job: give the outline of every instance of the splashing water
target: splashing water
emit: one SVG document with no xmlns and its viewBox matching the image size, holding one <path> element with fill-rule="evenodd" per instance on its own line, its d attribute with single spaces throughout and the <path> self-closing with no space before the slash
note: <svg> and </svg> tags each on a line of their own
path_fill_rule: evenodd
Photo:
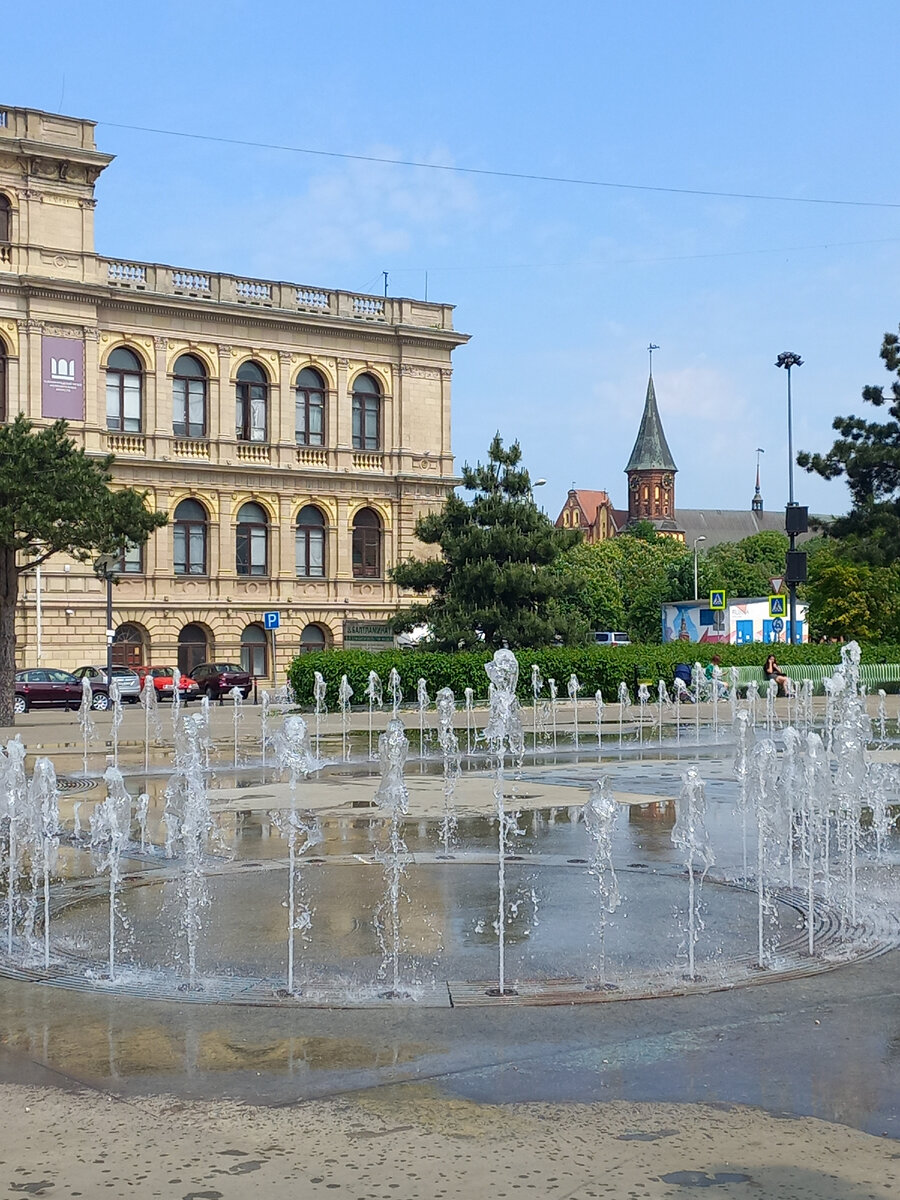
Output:
<svg viewBox="0 0 900 1200">
<path fill-rule="evenodd" d="M 349 731 L 350 703 L 354 693 L 345 673 L 340 680 L 338 695 L 341 718 L 342 750 L 342 761 L 349 761 Z"/>
<path fill-rule="evenodd" d="M 472 738 L 474 722 L 474 690 L 470 687 L 464 688 L 464 695 L 466 718 L 467 748 L 467 755 L 471 757 L 472 751 Z"/>
<path fill-rule="evenodd" d="M 149 771 L 151 736 L 157 743 L 161 736 L 161 725 L 158 708 L 158 699 L 154 682 L 149 674 L 143 677 L 140 695 L 140 703 L 144 713 L 144 767 L 145 773 Z"/>
<path fill-rule="evenodd" d="M 320 752 L 321 719 L 327 712 L 326 702 L 327 686 L 323 676 L 320 672 L 314 671 L 315 735 L 315 755 L 318 760 Z"/>
<path fill-rule="evenodd" d="M 577 752 L 579 746 L 579 724 L 578 695 L 581 689 L 581 684 L 574 672 L 569 679 L 567 687 L 568 694 L 573 706 L 574 736 L 574 746 Z"/>
<path fill-rule="evenodd" d="M 777 697 L 778 687 L 776 680 L 772 678 L 767 681 L 766 694 L 766 729 L 769 734 L 773 733 L 775 728 L 776 716 L 775 702 Z"/>
<path fill-rule="evenodd" d="M 7 932 L 7 952 L 11 957 L 17 910 L 17 886 L 24 860 L 24 853 L 28 839 L 26 812 L 27 782 L 25 771 L 25 748 L 18 737 L 7 742 L 5 753 L 0 760 L 2 771 L 2 792 L 0 798 L 5 810 L 0 810 L 0 816 L 4 816 L 6 824 Z"/>
<path fill-rule="evenodd" d="M 794 798 L 800 791 L 800 784 L 798 757 L 800 752 L 801 736 L 798 730 L 791 725 L 783 730 L 783 749 L 780 780 L 782 792 L 781 803 L 784 816 L 784 827 L 785 841 L 783 855 L 788 867 L 788 881 L 791 888 L 794 884 Z"/>
<path fill-rule="evenodd" d="M 82 734 L 83 748 L 83 775 L 87 778 L 88 764 L 88 744 L 93 741 L 95 734 L 95 726 L 91 714 L 93 702 L 93 690 L 87 677 L 82 677 L 81 683 L 82 697 L 78 712 L 78 719 Z"/>
<path fill-rule="evenodd" d="M 602 728 L 604 705 L 601 688 L 595 692 L 596 725 L 597 735 L 597 744 L 598 762 L 602 761 Z"/>
<path fill-rule="evenodd" d="M 557 685 L 555 679 L 549 678 L 547 682 L 550 700 L 550 707 L 553 749 L 557 750 L 558 730 L 558 718 Z"/>
<path fill-rule="evenodd" d="M 441 842 L 444 856 L 448 856 L 456 834 L 457 822 L 455 803 L 455 792 L 461 769 L 459 743 L 454 728 L 455 700 L 453 691 L 447 687 L 437 692 L 436 701 L 438 716 L 438 739 L 443 758 L 443 786 L 444 808 L 441 830 Z"/>
<path fill-rule="evenodd" d="M 748 872 L 747 822 L 749 801 L 748 794 L 749 757 L 754 740 L 754 733 L 749 713 L 745 710 L 738 711 L 733 728 L 733 732 L 736 748 L 734 763 L 734 771 L 739 784 L 737 809 L 741 819 L 742 879 L 746 881 Z"/>
<path fill-rule="evenodd" d="M 118 891 L 121 877 L 121 859 L 129 840 L 131 820 L 131 799 L 125 787 L 122 775 L 116 766 L 110 766 L 104 775 L 107 791 L 106 799 L 94 808 L 90 822 L 91 835 L 90 842 L 93 862 L 98 872 L 109 874 L 108 937 L 108 977 L 111 982 L 115 981 L 116 936 Z"/>
<path fill-rule="evenodd" d="M 118 684 L 114 678 L 109 684 L 108 691 L 112 708 L 111 719 L 111 734 L 113 746 L 113 766 L 118 768 L 119 752 L 119 731 L 123 717 L 123 709 L 120 691 Z"/>
<path fill-rule="evenodd" d="M 400 676 L 396 667 L 392 667 L 389 673 L 388 680 L 388 691 L 391 698 L 392 712 L 392 717 L 396 718 L 403 698 Z"/>
<path fill-rule="evenodd" d="M 140 842 L 140 850 L 145 853 L 150 847 L 147 828 L 150 799 L 149 793 L 141 793 L 138 798 L 136 810 L 136 818 L 138 823 Z"/>
<path fill-rule="evenodd" d="M 663 739 L 664 711 L 671 703 L 667 687 L 664 680 L 660 678 L 657 685 L 658 707 L 658 738 L 661 746 Z"/>
<path fill-rule="evenodd" d="M 404 768 L 408 755 L 409 743 L 400 717 L 393 716 L 378 743 L 381 780 L 374 797 L 376 804 L 388 813 L 390 820 L 388 849 L 381 857 L 384 864 L 386 880 L 386 894 L 383 906 L 387 914 L 387 922 L 379 921 L 380 936 L 383 940 L 383 970 L 390 973 L 390 990 L 385 998 L 401 998 L 404 994 L 401 987 L 400 972 L 401 937 L 399 908 L 402 889 L 402 879 L 407 849 L 401 833 L 401 820 L 408 812 L 408 793 L 404 778 Z"/>
<path fill-rule="evenodd" d="M 599 954 L 595 969 L 595 978 L 590 987 L 595 991 L 609 986 L 606 981 L 605 939 L 609 916 L 614 913 L 622 902 L 612 858 L 614 825 L 620 808 L 610 790 L 608 781 L 605 777 L 592 784 L 587 802 L 583 811 L 585 828 L 594 845 L 588 873 L 595 879 L 595 889 L 599 903 L 598 912 Z"/>
<path fill-rule="evenodd" d="M 702 883 L 707 871 L 715 862 L 706 825 L 706 801 L 704 785 L 696 769 L 690 766 L 682 775 L 682 789 L 676 801 L 676 820 L 671 833 L 671 841 L 683 854 L 683 859 L 689 878 L 689 901 L 687 922 L 682 931 L 688 954 L 688 979 L 696 981 L 695 949 L 699 934 L 703 928 L 700 909 Z M 694 877 L 699 869 L 699 880 Z"/>
<path fill-rule="evenodd" d="M 289 809 L 270 812 L 270 819 L 288 843 L 288 920 L 286 992 L 295 996 L 295 947 L 297 934 L 307 938 L 312 926 L 312 909 L 304 899 L 301 874 L 299 868 L 302 854 L 322 840 L 321 829 L 312 814 L 298 812 L 296 804 L 296 792 L 298 781 L 306 778 L 318 768 L 319 764 L 311 749 L 308 729 L 305 721 L 300 715 L 288 715 L 272 739 L 277 766 L 281 772 L 289 772 Z"/>
<path fill-rule="evenodd" d="M 536 753 L 538 742 L 539 718 L 539 700 L 540 694 L 543 689 L 543 681 L 538 664 L 532 664 L 531 669 L 531 684 L 533 700 L 532 720 L 533 728 L 533 752 Z"/>
<path fill-rule="evenodd" d="M 639 744 L 642 745 L 643 741 L 643 729 L 645 716 L 650 696 L 649 689 L 646 684 L 642 683 L 638 685 L 639 717 Z"/>
<path fill-rule="evenodd" d="M 680 744 L 681 726 L 681 707 L 687 694 L 687 690 L 684 681 L 680 678 L 676 677 L 674 681 L 675 701 L 676 744 Z"/>
<path fill-rule="evenodd" d="M 426 680 L 420 677 L 417 681 L 417 699 L 419 730 L 419 754 L 420 760 L 424 758 L 425 752 L 425 727 L 426 713 L 430 703 L 430 699 L 427 688 Z"/>
<path fill-rule="evenodd" d="M 230 689 L 229 694 L 232 700 L 233 706 L 233 765 L 236 770 L 239 765 L 239 727 L 243 719 L 243 693 L 239 687 L 235 686 Z"/>
<path fill-rule="evenodd" d="M 778 919 L 775 896 L 776 872 L 784 842 L 783 821 L 777 775 L 777 754 L 774 742 L 766 739 L 753 746 L 748 757 L 748 784 L 750 801 L 756 817 L 757 843 L 756 887 L 757 893 L 757 967 L 762 970 L 770 966 L 774 951 L 772 936 L 766 937 L 766 921 L 771 925 Z"/>
<path fill-rule="evenodd" d="M 751 725 L 755 730 L 757 723 L 757 713 L 759 694 L 759 685 L 757 680 L 752 680 L 747 684 L 746 693 L 746 697 L 747 711 L 750 713 Z"/>
<path fill-rule="evenodd" d="M 45 970 L 50 968 L 50 877 L 56 863 L 60 830 L 57 783 L 55 769 L 49 758 L 41 757 L 36 760 L 33 774 L 27 789 L 29 848 L 31 863 L 31 893 L 28 904 L 28 928 L 33 933 L 35 922 L 38 888 L 42 888 L 43 906 L 43 961 Z"/>
<path fill-rule="evenodd" d="M 181 673 L 178 667 L 173 668 L 172 685 L 173 688 L 171 706 L 171 718 L 173 734 L 178 727 L 181 715 L 182 702 Z"/>
<path fill-rule="evenodd" d="M 630 706 L 630 697 L 627 685 L 625 681 L 621 681 L 618 687 L 619 721 L 619 748 L 621 749 L 623 741 L 623 729 L 625 709 Z"/>
<path fill-rule="evenodd" d="M 383 691 L 381 677 L 373 670 L 369 672 L 365 693 L 368 703 L 368 759 L 373 759 L 373 710 L 376 705 L 380 711 L 383 705 Z"/>
<path fill-rule="evenodd" d="M 878 689 L 877 718 L 878 732 L 879 740 L 882 746 L 886 743 L 886 693 L 884 689 Z"/>
<path fill-rule="evenodd" d="M 199 723 L 194 715 L 181 723 L 175 737 L 175 758 L 176 770 L 165 790 L 166 851 L 168 858 L 180 854 L 182 866 L 178 890 L 180 902 L 179 926 L 186 943 L 188 975 L 188 986 L 192 991 L 198 989 L 197 952 L 202 926 L 202 912 L 210 903 L 209 890 L 204 871 L 204 859 L 210 841 L 213 825 L 205 782 L 200 741 Z"/>
<path fill-rule="evenodd" d="M 492 661 L 484 665 L 492 686 L 489 721 L 483 733 L 495 763 L 495 779 L 494 794 L 497 808 L 498 836 L 498 995 L 512 994 L 506 988 L 505 971 L 506 887 L 505 875 L 506 857 L 509 837 L 516 822 L 516 814 L 507 815 L 505 799 L 505 764 L 507 752 L 511 757 L 516 771 L 520 771 L 524 750 L 524 737 L 516 690 L 518 675 L 518 663 L 513 653 L 506 648 L 495 651 Z M 551 679 L 551 696 L 555 695 L 555 684 Z"/>
<path fill-rule="evenodd" d="M 732 727 L 737 717 L 738 704 L 739 671 L 736 666 L 729 667 L 729 685 L 728 692 L 731 711 L 731 719 Z"/>
</svg>

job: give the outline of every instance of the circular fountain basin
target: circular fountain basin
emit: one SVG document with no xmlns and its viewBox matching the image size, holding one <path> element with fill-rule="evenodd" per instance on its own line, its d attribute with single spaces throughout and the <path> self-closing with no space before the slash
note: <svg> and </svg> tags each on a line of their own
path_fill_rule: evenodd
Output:
<svg viewBox="0 0 900 1200">
<path fill-rule="evenodd" d="M 477 854 L 461 854 L 449 861 L 421 853 L 405 865 L 400 915 L 403 944 L 400 996 L 387 996 L 379 931 L 385 919 L 383 865 L 361 855 L 334 855 L 302 864 L 302 899 L 313 910 L 309 933 L 295 938 L 295 992 L 287 993 L 287 862 L 228 863 L 208 874 L 210 905 L 204 910 L 196 989 L 187 991 L 177 927 L 178 879 L 165 867 L 130 877 L 119 903 L 127 933 L 119 937 L 115 987 L 127 992 L 171 998 L 254 1004 L 284 1002 L 343 1005 L 406 1001 L 430 1004 L 490 1003 L 497 976 L 497 863 Z M 519 1001 L 601 1000 L 730 987 L 823 967 L 802 956 L 805 938 L 801 899 L 785 894 L 779 899 L 779 941 L 771 967 L 763 973 L 754 967 L 757 912 L 755 892 L 707 878 L 703 886 L 703 930 L 693 980 L 686 979 L 683 927 L 687 908 L 688 877 L 674 868 L 625 867 L 619 872 L 624 904 L 606 923 L 603 951 L 597 897 L 585 862 L 552 855 L 532 854 L 506 862 L 510 920 L 506 932 L 506 979 Z M 105 978 L 109 911 L 103 879 L 56 894 L 52 924 L 54 959 L 51 975 L 71 986 L 110 986 Z M 839 931 L 837 921 L 821 909 L 816 918 L 820 954 Z"/>
</svg>

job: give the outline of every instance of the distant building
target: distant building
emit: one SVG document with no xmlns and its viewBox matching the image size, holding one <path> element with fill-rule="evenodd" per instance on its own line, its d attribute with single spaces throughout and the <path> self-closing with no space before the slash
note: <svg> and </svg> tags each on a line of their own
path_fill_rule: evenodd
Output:
<svg viewBox="0 0 900 1200">
<path fill-rule="evenodd" d="M 724 610 L 710 610 L 708 599 L 673 602 L 662 604 L 662 642 L 685 641 L 730 644 L 745 644 L 754 642 L 775 643 L 790 642 L 790 619 L 770 618 L 768 597 L 729 599 Z M 807 605 L 797 603 L 798 627 L 797 643 L 808 641 Z"/>
<path fill-rule="evenodd" d="M 142 548 L 123 547 L 113 596 L 114 659 L 125 664 L 176 663 L 185 672 L 204 659 L 240 660 L 261 679 L 282 678 L 289 660 L 300 651 L 390 641 L 385 622 L 403 598 L 388 573 L 400 560 L 430 552 L 414 537 L 416 518 L 439 510 L 456 480 L 451 445 L 451 354 L 467 337 L 453 329 L 452 306 L 98 255 L 94 249 L 95 182 L 113 158 L 95 147 L 93 122 L 29 109 L 0 106 L 0 422 L 23 412 L 39 429 L 65 417 L 71 437 L 93 457 L 114 453 L 113 486 L 134 485 L 171 519 Z M 17 666 L 71 666 L 106 658 L 105 590 L 89 565 L 57 556 L 24 581 L 17 621 Z M 281 614 L 275 665 L 265 613 Z M 151 211 L 133 218 L 152 226 Z"/>
<path fill-rule="evenodd" d="M 649 377 L 642 416 L 636 440 L 625 470 L 628 482 L 628 508 L 623 510 L 615 507 L 607 491 L 572 488 L 556 521 L 557 527 L 581 529 L 587 542 L 598 542 L 623 532 L 630 523 L 647 520 L 661 533 L 692 546 L 696 538 L 703 538 L 706 551 L 719 543 L 738 541 L 764 531 L 784 532 L 784 515 L 782 511 L 767 513 L 763 508 L 758 465 L 755 492 L 748 510 L 726 510 L 715 508 L 691 509 L 677 508 L 675 497 L 675 477 L 678 470 L 667 441 L 659 411 L 652 372 Z"/>
</svg>

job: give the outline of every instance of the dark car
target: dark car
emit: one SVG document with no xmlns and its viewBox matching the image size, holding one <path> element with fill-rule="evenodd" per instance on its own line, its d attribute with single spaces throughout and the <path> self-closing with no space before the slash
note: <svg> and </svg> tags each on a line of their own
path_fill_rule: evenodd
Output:
<svg viewBox="0 0 900 1200">
<path fill-rule="evenodd" d="M 107 710 L 110 706 L 105 666 L 88 665 L 77 668 L 73 673 L 77 680 L 87 677 L 94 694 L 92 708 L 99 710 Z M 120 697 L 123 702 L 137 703 L 140 695 L 140 680 L 134 671 L 120 666 L 112 666 L 112 677 L 119 687 Z"/>
<path fill-rule="evenodd" d="M 67 671 L 53 668 L 33 668 L 15 672 L 15 687 L 14 712 L 24 713 L 35 707 L 61 707 L 65 709 L 76 709 L 80 706 L 82 695 L 82 686 L 80 681 Z"/>
<path fill-rule="evenodd" d="M 192 669 L 191 676 L 196 682 L 201 693 L 205 693 L 212 699 L 220 699 L 226 695 L 236 686 L 240 689 L 244 698 L 248 696 L 252 688 L 252 677 L 238 664 L 224 662 L 204 663 Z"/>
</svg>

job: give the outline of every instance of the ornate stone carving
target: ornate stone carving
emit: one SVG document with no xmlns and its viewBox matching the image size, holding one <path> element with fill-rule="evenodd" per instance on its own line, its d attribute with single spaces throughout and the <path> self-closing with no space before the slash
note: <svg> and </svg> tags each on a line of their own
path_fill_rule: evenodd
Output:
<svg viewBox="0 0 900 1200">
<path fill-rule="evenodd" d="M 99 329 L 95 327 L 90 327 L 84 326 L 84 338 L 88 341 L 98 341 L 99 337 Z"/>
<path fill-rule="evenodd" d="M 168 337 L 157 335 L 153 337 L 153 343 L 156 349 L 166 350 L 168 347 Z"/>
<path fill-rule="evenodd" d="M 401 364 L 399 368 L 399 372 L 401 376 L 421 379 L 437 379 L 441 377 L 441 373 L 438 369 L 416 366 L 405 364 Z"/>
</svg>

